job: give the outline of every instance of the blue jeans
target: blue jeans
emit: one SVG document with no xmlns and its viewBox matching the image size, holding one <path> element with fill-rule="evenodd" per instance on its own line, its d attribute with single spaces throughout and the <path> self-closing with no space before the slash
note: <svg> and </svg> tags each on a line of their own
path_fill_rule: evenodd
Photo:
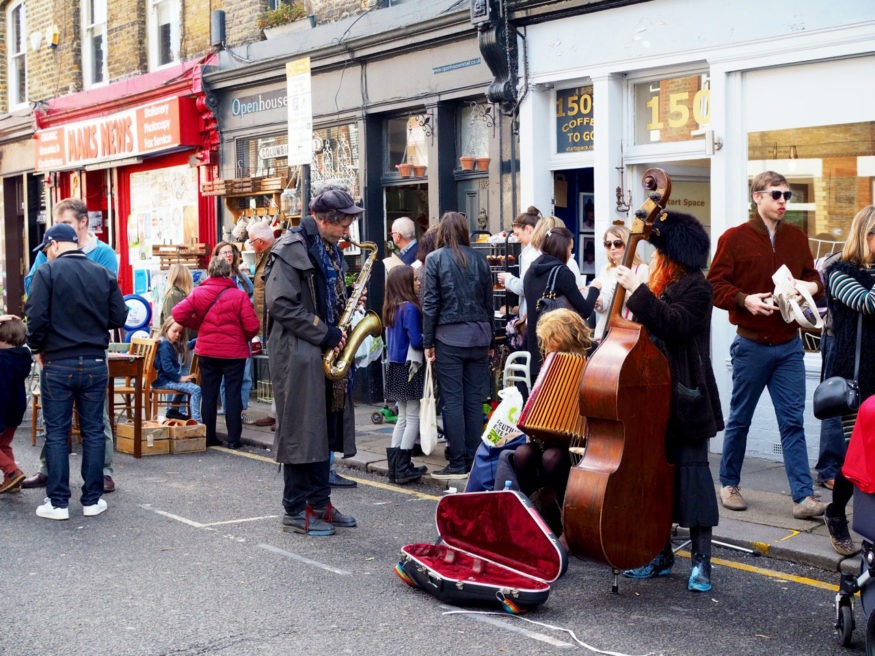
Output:
<svg viewBox="0 0 875 656">
<path fill-rule="evenodd" d="M 159 388 L 166 389 L 170 389 L 186 393 L 190 396 L 189 402 L 191 410 L 191 417 L 197 421 L 202 423 L 201 408 L 201 387 L 192 382 L 172 382 L 170 383 L 163 383 Z M 184 395 L 174 396 L 174 403 L 181 405 L 184 401 Z"/>
<path fill-rule="evenodd" d="M 464 468 L 471 469 L 484 427 L 483 403 L 487 396 L 485 387 L 488 383 L 488 347 L 455 347 L 437 341 L 435 370 L 442 407 L 441 411 L 444 433 L 449 444 L 449 464 L 452 469 Z"/>
<path fill-rule="evenodd" d="M 844 461 L 846 446 L 843 431 L 841 417 L 832 417 L 821 421 L 821 425 L 819 449 L 819 457 L 815 466 L 820 482 L 834 479 Z M 834 348 L 834 338 L 825 334 L 821 338 L 822 355 L 824 362 L 828 362 Z"/>
<path fill-rule="evenodd" d="M 106 399 L 108 371 L 105 359 L 84 358 L 58 359 L 45 363 L 41 378 L 41 400 L 46 431 L 45 449 L 48 472 L 46 495 L 55 507 L 64 508 L 68 506 L 71 494 L 69 482 L 69 453 L 68 438 L 72 424 L 74 401 L 79 415 L 79 426 L 83 444 L 81 472 L 83 482 L 81 501 L 83 506 L 96 504 L 103 493 L 103 467 L 105 451 L 104 423 L 103 419 Z"/>
<path fill-rule="evenodd" d="M 242 411 L 247 411 L 252 387 L 251 368 L 251 358 L 246 358 L 241 389 L 241 393 Z M 223 412 L 227 411 L 225 396 L 225 382 L 223 378 L 220 388 L 220 399 Z"/>
<path fill-rule="evenodd" d="M 241 389 L 246 359 L 228 359 L 200 356 L 201 389 L 202 393 L 201 406 L 202 420 L 206 427 L 207 444 L 217 444 L 216 429 L 216 417 L 220 386 L 224 377 L 228 391 L 225 419 L 228 445 L 240 445 L 242 429 Z"/>
<path fill-rule="evenodd" d="M 805 395 L 805 374 L 802 341 L 797 338 L 783 344 L 773 346 L 760 344 L 736 335 L 730 348 L 733 371 L 733 382 L 729 416 L 725 428 L 720 469 L 721 485 L 738 485 L 746 448 L 747 437 L 754 412 L 764 388 L 768 388 L 777 418 L 786 472 L 793 500 L 798 503 L 813 493 L 803 422 Z"/>
</svg>

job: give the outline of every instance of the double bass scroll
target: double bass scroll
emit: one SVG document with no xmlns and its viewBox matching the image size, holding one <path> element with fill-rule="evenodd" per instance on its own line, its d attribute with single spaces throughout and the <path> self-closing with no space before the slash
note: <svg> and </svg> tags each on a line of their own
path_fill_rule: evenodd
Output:
<svg viewBox="0 0 875 656">
<path fill-rule="evenodd" d="M 585 455 L 570 472 L 563 506 L 563 522 L 567 543 L 572 554 L 606 563 L 616 570 L 636 568 L 645 565 L 663 548 L 670 534 L 673 504 L 673 470 L 665 456 L 665 434 L 670 398 L 670 374 L 667 360 L 651 341 L 645 327 L 620 315 L 626 289 L 617 284 L 605 337 L 589 359 L 580 382 L 579 400 L 580 410 L 587 423 L 587 441 Z M 647 236 L 669 197 L 671 185 L 668 175 L 660 169 L 648 169 L 642 179 L 648 198 L 636 213 L 625 255 L 625 265 L 630 268 L 639 241 Z"/>
</svg>

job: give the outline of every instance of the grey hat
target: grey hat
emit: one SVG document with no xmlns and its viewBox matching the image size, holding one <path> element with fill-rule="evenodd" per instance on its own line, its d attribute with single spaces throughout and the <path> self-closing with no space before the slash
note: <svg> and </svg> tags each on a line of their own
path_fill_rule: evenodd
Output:
<svg viewBox="0 0 875 656">
<path fill-rule="evenodd" d="M 365 209 L 356 205 L 351 195 L 345 190 L 335 187 L 329 187 L 314 197 L 310 203 L 310 209 L 314 212 L 324 213 L 325 212 L 336 211 L 344 214 L 355 215 L 362 213 Z"/>
<path fill-rule="evenodd" d="M 55 224 L 47 230 L 40 245 L 33 249 L 34 253 L 44 250 L 47 247 L 53 242 L 70 242 L 78 244 L 78 234 L 74 228 L 66 224 Z"/>
</svg>

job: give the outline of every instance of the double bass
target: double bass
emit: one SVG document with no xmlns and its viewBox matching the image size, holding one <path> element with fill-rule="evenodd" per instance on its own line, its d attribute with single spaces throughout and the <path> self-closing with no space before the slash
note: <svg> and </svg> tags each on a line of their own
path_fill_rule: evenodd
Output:
<svg viewBox="0 0 875 656">
<path fill-rule="evenodd" d="M 663 548 L 669 538 L 672 521 L 674 472 L 665 455 L 665 433 L 670 401 L 670 370 L 666 358 L 653 344 L 644 326 L 620 316 L 626 290 L 618 284 L 612 301 L 606 335 L 586 364 L 579 386 L 579 408 L 587 424 L 586 445 L 583 458 L 570 471 L 563 507 L 564 530 L 569 549 L 576 556 L 607 563 L 615 572 L 615 592 L 617 571 L 644 566 Z M 638 243 L 649 235 L 653 222 L 663 211 L 670 194 L 671 182 L 666 172 L 656 168 L 645 171 L 642 184 L 648 193 L 647 201 L 636 211 L 623 263 L 631 269 Z"/>
</svg>

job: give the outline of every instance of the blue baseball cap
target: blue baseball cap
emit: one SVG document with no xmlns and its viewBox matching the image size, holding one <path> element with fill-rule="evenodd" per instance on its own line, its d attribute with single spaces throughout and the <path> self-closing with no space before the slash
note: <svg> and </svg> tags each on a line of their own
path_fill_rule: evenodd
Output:
<svg viewBox="0 0 875 656">
<path fill-rule="evenodd" d="M 47 230 L 40 245 L 33 249 L 33 252 L 36 253 L 43 250 L 53 242 L 70 242 L 78 244 L 78 234 L 74 228 L 66 224 L 55 224 Z"/>
</svg>

